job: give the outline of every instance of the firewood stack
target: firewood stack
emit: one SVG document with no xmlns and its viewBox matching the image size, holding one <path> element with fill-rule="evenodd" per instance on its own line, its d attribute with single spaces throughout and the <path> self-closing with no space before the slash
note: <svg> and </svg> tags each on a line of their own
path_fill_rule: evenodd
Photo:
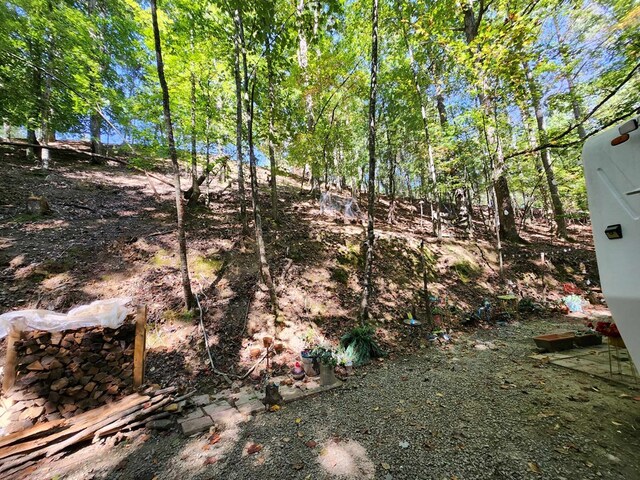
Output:
<svg viewBox="0 0 640 480">
<path fill-rule="evenodd" d="M 170 418 L 172 414 L 179 411 L 181 407 L 194 392 L 175 397 L 176 387 L 169 387 L 161 390 L 149 388 L 139 393 L 134 393 L 119 400 L 72 417 L 68 419 L 60 419 L 49 422 L 37 424 L 29 428 L 0 438 L 0 478 L 5 479 L 21 478 L 41 467 L 42 462 L 59 458 L 83 443 L 98 442 L 105 437 L 115 434 L 123 435 L 127 432 L 144 427 L 156 428 L 159 422 L 174 423 Z"/>
<path fill-rule="evenodd" d="M 0 397 L 0 428 L 5 434 L 18 431 L 30 426 L 35 422 L 46 421 L 50 422 L 68 418 L 117 399 L 132 392 L 135 325 L 126 323 L 116 330 L 98 327 L 62 332 L 23 332 L 21 339 L 15 343 L 18 358 L 17 375 L 14 387 Z"/>
</svg>

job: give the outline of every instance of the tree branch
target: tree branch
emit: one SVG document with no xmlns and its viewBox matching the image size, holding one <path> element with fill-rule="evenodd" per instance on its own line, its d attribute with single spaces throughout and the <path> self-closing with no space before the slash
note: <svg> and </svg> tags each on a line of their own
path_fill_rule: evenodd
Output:
<svg viewBox="0 0 640 480">
<path fill-rule="evenodd" d="M 629 82 L 640 69 L 640 63 L 638 63 L 613 90 L 612 90 L 596 105 L 578 122 L 572 125 L 549 141 L 537 147 L 512 153 L 506 156 L 504 160 L 535 152 L 548 148 L 564 148 L 576 145 L 606 128 L 633 114 L 626 109 L 624 113 L 618 114 L 615 119 L 609 121 L 601 127 L 589 133 L 585 138 L 562 144 L 556 144 L 557 141 L 565 137 L 587 121 L 605 104 L 616 94 L 617 94 L 624 85 Z"/>
</svg>

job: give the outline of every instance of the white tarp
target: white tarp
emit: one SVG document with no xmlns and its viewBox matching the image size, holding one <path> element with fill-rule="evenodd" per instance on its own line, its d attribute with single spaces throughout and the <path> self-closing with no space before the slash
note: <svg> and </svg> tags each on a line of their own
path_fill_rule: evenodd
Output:
<svg viewBox="0 0 640 480">
<path fill-rule="evenodd" d="M 55 332 L 90 327 L 100 326 L 110 328 L 119 328 L 129 312 L 125 305 L 130 302 L 131 298 L 116 298 L 111 299 L 95 301 L 90 304 L 77 307 L 70 310 L 66 315 L 52 311 L 39 309 L 14 311 L 0 315 L 0 339 L 8 335 L 12 329 L 19 331 L 31 331 L 35 330 Z"/>
</svg>

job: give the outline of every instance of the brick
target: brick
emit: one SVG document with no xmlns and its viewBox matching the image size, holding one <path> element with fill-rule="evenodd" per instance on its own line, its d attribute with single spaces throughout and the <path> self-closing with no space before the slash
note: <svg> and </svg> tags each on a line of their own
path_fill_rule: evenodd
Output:
<svg viewBox="0 0 640 480">
<path fill-rule="evenodd" d="M 185 422 L 180 423 L 183 434 L 188 436 L 197 433 L 207 430 L 214 425 L 213 420 L 208 416 L 204 416 L 199 418 L 183 421 Z"/>
<path fill-rule="evenodd" d="M 210 395 L 206 394 L 202 394 L 204 395 L 198 395 L 191 398 L 192 402 L 197 406 L 204 406 L 210 403 Z"/>
<path fill-rule="evenodd" d="M 237 406 L 238 412 L 248 415 L 252 415 L 261 412 L 265 410 L 265 406 L 262 402 L 256 399 L 246 403 Z"/>
</svg>

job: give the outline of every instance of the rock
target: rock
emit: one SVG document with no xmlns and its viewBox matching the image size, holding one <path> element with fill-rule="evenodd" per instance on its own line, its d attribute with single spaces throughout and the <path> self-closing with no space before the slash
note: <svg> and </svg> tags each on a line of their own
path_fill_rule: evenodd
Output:
<svg viewBox="0 0 640 480">
<path fill-rule="evenodd" d="M 34 215 L 45 215 L 51 213 L 51 209 L 47 200 L 45 197 L 39 197 L 32 195 L 27 200 L 27 213 Z"/>
<path fill-rule="evenodd" d="M 198 395 L 191 398 L 192 402 L 197 406 L 204 406 L 209 404 L 210 402 L 210 395 L 206 394 L 202 394 L 204 395 Z"/>
<path fill-rule="evenodd" d="M 241 414 L 252 415 L 264 411 L 265 408 L 263 404 L 260 400 L 255 399 L 249 402 L 238 405 L 237 409 Z"/>
<path fill-rule="evenodd" d="M 197 433 L 207 430 L 214 425 L 213 420 L 208 416 L 201 416 L 203 417 L 187 420 L 180 423 L 183 434 L 188 436 Z"/>
<path fill-rule="evenodd" d="M 172 420 L 166 419 L 161 419 L 159 420 L 154 420 L 150 421 L 145 424 L 146 428 L 158 430 L 166 430 L 170 428 L 173 424 Z"/>
<path fill-rule="evenodd" d="M 482 351 L 488 350 L 490 348 L 486 345 L 482 344 L 477 344 L 473 347 L 477 350 Z"/>
</svg>

